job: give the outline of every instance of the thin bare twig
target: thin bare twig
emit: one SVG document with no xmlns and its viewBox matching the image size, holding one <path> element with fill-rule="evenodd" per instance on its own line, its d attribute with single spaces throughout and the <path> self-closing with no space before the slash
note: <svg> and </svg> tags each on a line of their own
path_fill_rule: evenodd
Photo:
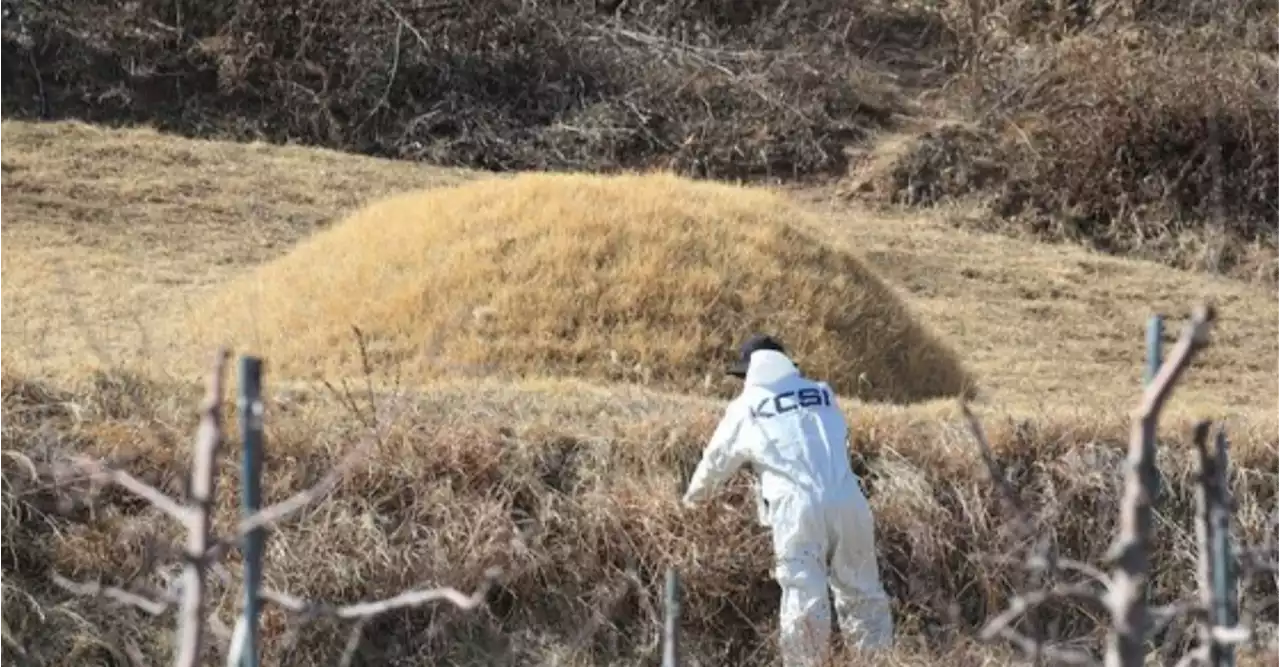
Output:
<svg viewBox="0 0 1280 667">
<path fill-rule="evenodd" d="M 189 485 L 191 502 L 186 506 L 129 474 L 97 462 L 81 462 L 93 475 L 123 487 L 184 524 L 189 535 L 182 553 L 183 571 L 181 580 L 160 599 L 153 599 L 116 587 L 106 587 L 97 582 L 79 583 L 53 573 L 53 583 L 77 595 L 103 597 L 158 615 L 178 606 L 177 663 L 180 667 L 194 667 L 203 653 L 207 633 L 231 642 L 227 664 L 238 664 L 242 647 L 239 640 L 246 630 L 244 617 L 239 618 L 233 632 L 215 615 L 205 616 L 206 575 L 211 573 L 227 584 L 231 575 L 218 561 L 227 549 L 252 530 L 271 526 L 323 498 L 359 460 L 385 436 L 386 415 L 378 409 L 371 379 L 365 384 L 373 411 L 368 435 L 315 485 L 240 521 L 231 539 L 219 539 L 212 533 L 217 455 L 223 440 L 221 404 L 228 350 L 220 348 L 215 358 L 195 440 Z M 262 590 L 261 598 L 307 618 L 323 616 L 356 621 L 342 660 L 348 664 L 360 642 L 360 633 L 369 620 L 384 613 L 443 600 L 465 611 L 481 607 L 491 586 L 501 572 L 494 567 L 486 572 L 486 581 L 470 596 L 448 587 L 407 591 L 383 600 L 340 606 L 308 601 L 277 591 Z M 356 330 L 367 379 L 373 374 L 360 330 Z"/>
<path fill-rule="evenodd" d="M 91 478 L 115 484 L 146 501 L 162 512 L 185 525 L 190 523 L 193 517 L 191 509 L 182 505 L 154 487 L 138 479 L 126 471 L 114 468 L 102 462 L 81 457 L 76 460 L 77 465 L 86 468 Z"/>
<path fill-rule="evenodd" d="M 1066 571 L 1080 574 L 1106 587 L 1110 585 L 1109 577 L 1101 569 L 1087 563 L 1072 559 L 1056 557 L 1052 555 L 1048 556 L 1033 555 L 1028 558 L 1026 564 L 1028 568 L 1047 571 Z"/>
<path fill-rule="evenodd" d="M 995 565 L 1008 565 L 1021 567 L 1031 571 L 1056 573 L 1057 572 L 1069 572 L 1082 575 L 1106 587 L 1109 583 L 1109 579 L 1105 572 L 1095 566 L 1073 559 L 1058 557 L 1051 553 L 1047 555 L 1039 554 L 1033 554 L 1024 558 L 1005 555 L 1001 556 L 984 557 L 981 561 Z"/>
<path fill-rule="evenodd" d="M 389 97 L 397 76 L 401 53 L 401 44 L 405 26 L 405 22 L 398 22 L 393 45 L 392 59 L 387 76 L 387 82 L 380 97 L 367 113 L 365 117 L 357 127 L 359 129 L 372 120 L 377 113 L 388 104 Z"/>
<path fill-rule="evenodd" d="M 1025 592 L 1014 596 L 1009 602 L 1005 610 L 988 620 L 978 635 L 979 640 L 989 642 L 999 638 L 1011 643 L 1027 656 L 1060 664 L 1092 667 L 1100 664 L 1093 656 L 1083 651 L 1054 646 L 1017 631 L 1013 625 L 1028 612 L 1052 600 L 1077 599 L 1101 601 L 1110 580 L 1100 569 L 1078 561 L 1058 558 L 1051 553 L 1030 553 L 1022 562 L 1024 567 L 1037 571 L 1072 571 L 1085 575 L 1090 580 L 1068 584 L 1059 584 L 1050 588 Z M 1031 514 L 1004 475 L 980 421 L 962 400 L 961 409 L 988 473 L 1005 503 L 1016 516 L 1017 522 L 1027 529 L 1032 528 Z"/>
<path fill-rule="evenodd" d="M 237 526 L 235 540 L 245 536 L 254 530 L 276 524 L 297 512 L 317 502 L 335 488 L 349 469 L 353 467 L 368 451 L 373 443 L 367 439 L 346 455 L 314 485 L 280 502 L 276 503 L 240 520 Z"/>
<path fill-rule="evenodd" d="M 1029 514 L 1021 502 L 1016 491 L 1005 477 L 983 428 L 980 422 L 971 410 L 966 402 L 961 401 L 961 409 L 973 437 L 979 447 L 980 455 L 992 481 L 1009 507 L 1019 515 L 1019 521 L 1025 523 L 1030 521 Z"/>
<path fill-rule="evenodd" d="M 103 597 L 119 603 L 139 609 L 153 616 L 159 616 L 165 613 L 177 602 L 177 598 L 169 598 L 163 597 L 156 599 L 151 598 L 116 587 L 103 586 L 98 582 L 75 582 L 54 572 L 50 577 L 54 584 L 75 595 L 85 597 Z"/>
<path fill-rule="evenodd" d="M 1011 626 L 1021 615 L 1052 600 L 1077 599 L 1098 600 L 1099 596 L 1095 586 L 1088 582 L 1079 582 L 1071 584 L 1059 584 L 1049 589 L 1028 592 L 1015 596 L 1004 611 L 988 620 L 979 634 L 984 641 L 989 641 L 999 634 L 1003 629 Z"/>
<path fill-rule="evenodd" d="M 434 601 L 443 600 L 462 610 L 472 610 L 482 605 L 492 585 L 501 574 L 501 569 L 491 568 L 485 572 L 485 580 L 472 594 L 468 595 L 451 587 L 445 587 L 408 591 L 386 599 L 340 606 L 336 606 L 325 603 L 308 601 L 284 592 L 263 588 L 262 598 L 282 608 L 309 618 L 328 617 L 349 620 L 373 617 L 399 609 L 418 606 Z"/>
<path fill-rule="evenodd" d="M 406 17 L 387 0 L 380 0 L 380 4 L 397 20 L 398 24 L 409 31 L 423 48 L 425 53 L 430 53 L 432 49 L 430 44 L 418 29 L 411 24 Z"/>
<path fill-rule="evenodd" d="M 339 667 L 350 667 L 359 648 L 363 637 L 363 632 L 368 623 L 372 620 L 372 617 L 361 617 L 354 624 L 349 633 L 348 639 L 339 662 Z"/>
<path fill-rule="evenodd" d="M 366 383 L 365 390 L 371 413 L 366 418 L 356 402 L 350 389 L 344 382 L 344 391 L 340 392 L 330 383 L 324 383 L 368 429 L 368 433 L 328 472 L 314 485 L 297 493 L 292 496 L 241 519 L 233 536 L 213 544 L 206 554 L 206 560 L 217 560 L 223 552 L 239 542 L 254 530 L 277 524 L 292 515 L 316 503 L 335 488 L 346 474 L 376 446 L 383 442 L 389 426 L 398 419 L 398 411 L 391 415 L 381 414 L 372 381 L 373 367 L 362 330 L 352 326 L 361 360 Z"/>
</svg>

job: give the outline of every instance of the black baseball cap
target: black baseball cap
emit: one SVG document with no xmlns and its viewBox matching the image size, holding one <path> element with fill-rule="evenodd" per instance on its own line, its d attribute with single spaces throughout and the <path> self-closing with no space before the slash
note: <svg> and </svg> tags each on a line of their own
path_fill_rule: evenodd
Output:
<svg viewBox="0 0 1280 667">
<path fill-rule="evenodd" d="M 727 374 L 740 378 L 745 378 L 750 362 L 751 355 L 756 351 L 767 350 L 777 351 L 785 354 L 785 350 L 780 342 L 767 334 L 754 334 L 745 341 L 741 347 L 739 360 L 727 370 Z"/>
</svg>

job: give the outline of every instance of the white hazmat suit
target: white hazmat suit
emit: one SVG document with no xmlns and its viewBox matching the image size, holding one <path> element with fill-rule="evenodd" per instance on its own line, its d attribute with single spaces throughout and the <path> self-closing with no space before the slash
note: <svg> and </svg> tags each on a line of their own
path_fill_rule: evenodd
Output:
<svg viewBox="0 0 1280 667">
<path fill-rule="evenodd" d="M 838 622 L 848 648 L 879 649 L 892 644 L 893 626 L 888 599 L 879 579 L 873 517 L 857 476 L 851 470 L 847 448 L 847 425 L 829 385 L 803 377 L 790 359 L 780 350 L 766 349 L 750 352 L 743 393 L 730 403 L 691 479 L 682 502 L 691 507 L 721 485 L 740 467 L 750 465 L 758 475 L 757 497 L 760 522 L 771 529 L 775 563 L 774 576 L 781 589 L 780 647 L 785 667 L 817 666 L 827 654 L 831 623 L 828 590 L 832 592 Z"/>
</svg>

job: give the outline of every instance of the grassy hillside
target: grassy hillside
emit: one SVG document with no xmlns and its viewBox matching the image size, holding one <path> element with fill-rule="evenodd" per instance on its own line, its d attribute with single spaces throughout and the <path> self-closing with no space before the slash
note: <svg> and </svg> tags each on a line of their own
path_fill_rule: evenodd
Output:
<svg viewBox="0 0 1280 667">
<path fill-rule="evenodd" d="M 526 188 L 546 197 L 545 208 L 582 214 L 573 179 L 496 177 L 307 149 L 177 139 L 148 131 L 6 121 L 3 126 L 4 403 L 4 656 L 48 665 L 119 664 L 132 651 L 160 663 L 166 657 L 169 625 L 97 600 L 73 599 L 48 583 L 48 571 L 143 588 L 164 585 L 151 563 L 179 535 L 150 508 L 66 474 L 59 462 L 73 452 L 112 458 L 168 493 L 182 494 L 200 363 L 210 350 L 155 333 L 255 279 L 309 258 L 316 280 L 349 280 L 343 265 L 310 248 L 373 252 L 360 231 L 377 211 L 398 213 L 376 226 L 396 252 L 428 247 L 415 224 L 468 220 L 483 205 L 520 207 L 496 195 Z M 358 439 L 371 400 L 387 417 L 387 434 L 325 504 L 283 525 L 271 538 L 266 575 L 271 586 L 337 602 L 370 599 L 426 582 L 470 587 L 491 564 L 507 570 L 485 612 L 471 615 L 432 609 L 388 615 L 369 628 L 358 659 L 366 664 L 652 664 L 661 570 L 677 564 L 687 583 L 684 637 L 693 662 L 756 665 L 772 660 L 777 593 L 769 579 L 766 534 L 755 524 L 742 479 L 716 504 L 688 515 L 677 498 L 723 405 L 713 397 L 671 393 L 660 382 L 488 377 L 422 377 L 411 354 L 388 355 L 373 368 L 373 395 L 353 389 L 354 406 L 286 367 L 279 368 L 268 358 L 268 502 L 311 483 Z M 1000 459 L 1062 554 L 1097 562 L 1113 527 L 1127 411 L 1139 387 L 1143 319 L 1154 308 L 1170 316 L 1170 338 L 1191 302 L 1211 298 L 1223 311 L 1212 345 L 1177 390 L 1161 429 L 1162 494 L 1152 597 L 1166 603 L 1192 592 L 1193 467 L 1185 442 L 1192 419 L 1225 418 L 1231 435 L 1237 535 L 1253 544 L 1274 533 L 1277 479 L 1277 303 L 1267 291 L 1235 281 L 1005 237 L 959 232 L 933 217 L 865 209 L 820 191 L 769 194 L 747 190 L 740 197 L 795 212 L 790 233 L 814 239 L 798 257 L 831 252 L 886 285 L 913 319 L 952 349 L 982 388 L 978 403 Z M 900 407 L 845 398 L 858 468 L 878 516 L 886 583 L 893 597 L 902 645 L 884 664 L 990 664 L 1008 655 L 967 638 L 1028 576 L 990 559 L 1020 545 L 949 400 Z M 267 659 L 275 664 L 335 664 L 346 630 L 322 622 L 295 630 L 274 610 L 266 617 Z M 299 290 L 316 300 L 264 310 L 268 322 L 300 307 L 353 358 L 359 353 L 340 319 L 327 313 L 327 293 L 294 271 Z M 1091 608 L 1055 608 L 1044 631 L 1062 640 L 1100 636 Z M 232 436 L 220 471 L 219 521 L 234 517 L 238 443 Z M 642 229 L 656 248 L 699 248 L 656 217 Z M 1252 582 L 1246 599 L 1274 624 L 1274 578 Z M 556 280 L 493 283 L 552 306 Z M 214 591 L 221 619 L 232 619 L 236 589 L 219 584 Z M 538 219 L 517 215 L 486 218 L 495 227 L 541 229 Z M 706 262 L 727 284 L 752 285 L 728 263 Z M 586 244 L 621 231 L 585 224 L 573 242 Z M 680 192 L 719 193 L 720 187 L 659 179 Z M 707 194 L 706 211 L 736 211 L 741 203 Z M 1186 646 L 1190 635 L 1177 628 L 1161 637 L 1170 647 Z M 677 215 L 698 198 L 652 203 Z M 1242 660 L 1273 664 L 1275 644 Z M 707 216 L 725 234 L 734 234 L 733 217 Z M 538 267 L 538 244 L 527 244 L 529 265 Z"/>
<path fill-rule="evenodd" d="M 7 118 L 79 118 L 109 124 L 148 124 L 193 136 L 296 142 L 368 154 L 499 171 L 538 169 L 601 171 L 659 167 L 694 176 L 792 182 L 844 182 L 856 197 L 907 205 L 961 204 L 960 223 L 1045 240 L 1065 241 L 1271 285 L 1277 281 L 1278 141 L 1276 3 L 1151 0 L 1123 3 L 968 0 L 839 2 L 828 0 L 661 0 L 650 2 L 607 0 L 475 0 L 447 5 L 380 0 L 266 3 L 219 0 L 186 7 L 163 2 L 110 3 L 58 0 L 10 3 L 3 35 L 3 102 Z M 881 149 L 886 137 L 904 150 L 887 158 Z"/>
<path fill-rule="evenodd" d="M 175 358 L 189 363 L 179 380 L 195 382 L 191 362 L 208 354 L 153 335 L 153 325 L 175 314 L 190 313 L 247 269 L 286 255 L 302 239 L 389 194 L 490 176 L 320 151 L 176 139 L 148 131 L 105 130 L 75 123 L 35 124 L 8 121 L 3 125 L 5 216 L 3 240 L 6 363 L 46 378 L 94 368 L 141 368 L 151 375 L 170 376 Z M 1207 297 L 1224 306 L 1217 345 L 1207 351 L 1204 366 L 1179 389 L 1180 401 L 1207 414 L 1241 415 L 1262 423 L 1274 423 L 1276 348 L 1280 307 L 1268 293 L 1235 281 L 1193 275 L 1152 264 L 1108 258 L 1069 247 L 1048 246 L 996 236 L 960 233 L 931 216 L 867 210 L 818 191 L 803 191 L 791 198 L 807 212 L 795 221 L 806 233 L 858 258 L 888 283 L 924 325 L 954 350 L 982 386 L 981 400 L 1029 412 L 1076 405 L 1082 392 L 1096 396 L 1096 404 L 1121 413 L 1141 378 L 1143 326 L 1150 312 L 1162 312 L 1172 321 L 1185 317 L 1189 302 Z"/>
</svg>

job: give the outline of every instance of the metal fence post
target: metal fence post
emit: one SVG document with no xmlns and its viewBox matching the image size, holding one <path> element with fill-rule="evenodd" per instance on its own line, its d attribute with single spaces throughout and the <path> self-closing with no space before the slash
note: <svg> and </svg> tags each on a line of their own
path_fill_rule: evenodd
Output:
<svg viewBox="0 0 1280 667">
<path fill-rule="evenodd" d="M 1162 354 L 1163 316 L 1157 313 L 1149 316 L 1146 329 L 1146 362 L 1144 372 L 1144 388 L 1151 383 L 1159 371 L 1163 361 Z M 1163 486 L 1163 475 L 1157 471 L 1157 485 L 1154 491 L 1153 503 L 1159 496 Z M 1153 432 L 1150 441 L 1146 445 L 1154 460 L 1156 445 Z"/>
<path fill-rule="evenodd" d="M 1213 451 L 1215 484 L 1219 498 L 1211 507 L 1209 518 L 1211 527 L 1211 580 L 1213 591 L 1213 602 L 1210 613 L 1211 626 L 1230 628 L 1238 624 L 1236 567 L 1230 537 L 1230 495 L 1227 470 L 1228 458 L 1225 428 L 1220 426 L 1216 431 Z M 1210 647 L 1210 663 L 1216 667 L 1233 667 L 1235 663 L 1235 651 L 1232 645 L 1215 642 Z"/>
<path fill-rule="evenodd" d="M 679 646 L 679 617 L 680 611 L 679 588 L 679 577 L 675 568 L 668 568 L 666 572 L 664 608 L 665 612 L 663 638 L 664 642 L 662 663 L 663 667 L 679 667 L 680 663 Z"/>
<path fill-rule="evenodd" d="M 238 410 L 243 446 L 241 485 L 242 513 L 246 518 L 261 509 L 261 484 L 264 431 L 263 425 L 264 407 L 262 396 L 262 359 L 244 354 L 239 361 L 239 383 Z M 259 527 L 246 536 L 243 550 L 244 564 L 244 619 L 245 629 L 241 653 L 241 667 L 258 667 L 258 623 L 260 611 L 259 595 L 262 579 L 262 565 L 265 531 Z"/>
<path fill-rule="evenodd" d="M 1162 364 L 1163 330 L 1163 316 L 1157 313 L 1149 316 L 1146 329 L 1146 354 L 1143 385 L 1144 389 L 1152 382 L 1158 373 Z M 1150 459 L 1154 463 L 1156 459 L 1156 449 L 1157 445 L 1155 432 L 1153 428 L 1145 434 L 1144 450 L 1149 453 Z M 1162 474 L 1156 466 L 1154 479 L 1155 483 L 1151 490 L 1152 496 L 1151 502 L 1154 506 L 1162 493 L 1164 479 Z M 1149 596 L 1144 600 L 1144 604 L 1149 603 Z"/>
<path fill-rule="evenodd" d="M 1146 363 L 1144 377 L 1144 385 L 1149 384 L 1158 372 L 1162 362 L 1162 347 L 1163 319 L 1161 315 L 1156 314 L 1149 317 L 1146 332 Z"/>
</svg>

